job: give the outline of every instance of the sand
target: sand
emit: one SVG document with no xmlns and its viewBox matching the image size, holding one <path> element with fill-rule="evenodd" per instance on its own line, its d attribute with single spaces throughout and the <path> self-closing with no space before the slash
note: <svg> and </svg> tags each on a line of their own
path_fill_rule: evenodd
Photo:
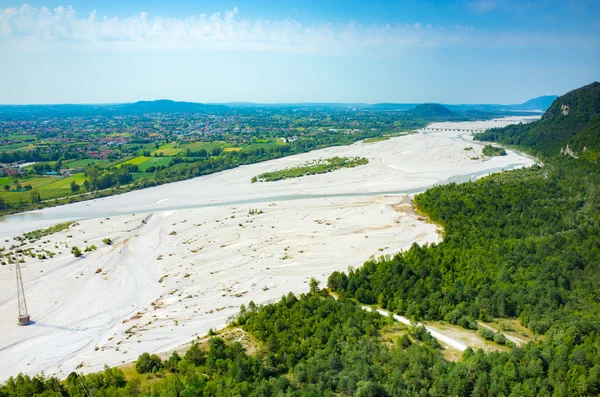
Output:
<svg viewBox="0 0 600 397">
<path fill-rule="evenodd" d="M 480 144 L 471 142 L 469 134 L 454 130 L 414 134 L 369 144 L 361 142 L 247 166 L 199 178 L 89 202 L 77 203 L 17 216 L 0 223 L 0 234 L 7 249 L 15 242 L 10 239 L 23 232 L 70 219 L 80 219 L 76 226 L 20 248 L 52 251 L 55 257 L 49 259 L 25 258 L 22 268 L 29 310 L 34 323 L 26 327 L 17 327 L 14 264 L 0 267 L 0 382 L 19 372 L 31 374 L 42 371 L 65 378 L 71 371 L 91 372 L 102 369 L 104 364 L 115 365 L 133 360 L 144 351 L 159 352 L 170 350 L 227 323 L 227 318 L 236 314 L 241 304 L 270 302 L 289 292 L 298 293 L 308 290 L 307 282 L 312 276 L 324 283 L 331 272 L 359 266 L 368 258 L 394 254 L 413 245 L 440 242 L 438 228 L 417 217 L 410 205 L 410 193 L 440 183 L 477 177 L 506 168 L 529 166 L 535 161 L 511 150 L 507 156 L 482 159 Z M 253 175 L 335 155 L 368 157 L 369 165 L 324 174 L 267 183 L 249 183 Z M 430 127 L 464 128 L 506 125 L 506 120 L 470 123 L 439 123 Z M 77 259 L 69 251 L 74 245 L 82 249 L 93 244 L 98 248 Z M 103 244 L 102 239 L 111 237 L 113 245 Z"/>
</svg>

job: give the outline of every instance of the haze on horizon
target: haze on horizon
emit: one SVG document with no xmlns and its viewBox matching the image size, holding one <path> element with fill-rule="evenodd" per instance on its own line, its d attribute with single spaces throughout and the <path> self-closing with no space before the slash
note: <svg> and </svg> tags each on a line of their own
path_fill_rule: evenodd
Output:
<svg viewBox="0 0 600 397">
<path fill-rule="evenodd" d="M 560 95 L 574 88 L 600 79 L 600 3 L 586 0 L 525 2 L 512 0 L 436 1 L 305 1 L 301 2 L 264 0 L 216 1 L 131 1 L 35 0 L 25 3 L 13 0 L 0 0 L 0 104 L 60 103 L 112 103 L 165 98 L 182 101 L 217 103 L 230 102 L 284 103 L 311 102 L 377 103 L 381 102 L 518 103 L 543 95 Z"/>
</svg>

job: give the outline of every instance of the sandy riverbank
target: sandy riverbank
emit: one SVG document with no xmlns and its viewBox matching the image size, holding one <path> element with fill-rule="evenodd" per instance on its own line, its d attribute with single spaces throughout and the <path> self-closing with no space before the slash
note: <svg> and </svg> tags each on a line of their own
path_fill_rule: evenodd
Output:
<svg viewBox="0 0 600 397">
<path fill-rule="evenodd" d="M 43 210 L 36 214 L 13 217 L 0 224 L 0 235 L 6 240 L 25 231 L 63 220 L 86 217 L 78 225 L 28 246 L 53 252 L 55 257 L 43 260 L 27 258 L 23 270 L 29 310 L 35 323 L 27 327 L 17 327 L 13 265 L 0 266 L 0 381 L 21 371 L 32 374 L 43 371 L 63 377 L 75 369 L 88 372 L 135 359 L 142 351 L 164 352 L 225 324 L 227 317 L 236 313 L 240 303 L 262 303 L 276 299 L 289 292 L 307 291 L 307 280 L 314 276 L 323 282 L 332 271 L 359 266 L 370 257 L 398 252 L 416 242 L 420 244 L 440 241 L 435 226 L 419 221 L 410 206 L 408 195 L 394 192 L 417 190 L 458 177 L 481 175 L 504 168 L 532 165 L 533 161 L 510 150 L 507 156 L 481 159 L 481 145 L 470 142 L 470 137 L 454 130 L 437 133 L 416 134 L 371 144 L 359 143 L 345 147 L 336 147 L 244 167 L 196 179 L 97 200 Z M 250 183 L 251 176 L 311 160 L 335 156 L 367 156 L 369 165 L 319 175 L 270 183 Z M 88 245 L 98 248 L 75 259 L 69 249 L 75 245 L 83 250 Z M 452 128 L 496 125 L 492 122 L 452 124 Z M 107 236 L 115 242 L 109 246 L 101 241 Z M 263 212 L 254 216 L 249 213 L 253 208 Z"/>
</svg>

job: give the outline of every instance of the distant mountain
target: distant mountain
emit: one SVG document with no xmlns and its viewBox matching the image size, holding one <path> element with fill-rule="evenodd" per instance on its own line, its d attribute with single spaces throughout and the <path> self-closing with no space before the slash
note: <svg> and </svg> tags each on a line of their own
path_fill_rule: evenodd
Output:
<svg viewBox="0 0 600 397">
<path fill-rule="evenodd" d="M 278 109 L 289 111 L 301 110 L 316 111 L 328 110 L 345 111 L 380 111 L 399 112 L 407 116 L 433 119 L 460 116 L 472 118 L 480 115 L 484 118 L 501 117 L 506 113 L 515 114 L 538 110 L 541 113 L 547 109 L 554 96 L 542 96 L 518 105 L 474 104 L 442 105 L 438 104 L 394 103 L 322 103 L 318 102 L 265 104 L 246 102 L 235 102 L 219 104 L 209 103 L 182 102 L 165 99 L 149 101 L 140 101 L 133 103 L 103 104 L 69 104 L 47 105 L 0 105 L 0 117 L 25 119 L 35 117 L 84 117 L 100 115 L 118 115 L 152 113 L 210 113 L 247 112 Z"/>
<path fill-rule="evenodd" d="M 542 96 L 535 98 L 529 100 L 521 104 L 517 105 L 511 105 L 511 108 L 515 110 L 537 110 L 544 111 L 549 108 L 554 101 L 558 98 L 556 95 L 549 95 L 547 96 Z"/>
<path fill-rule="evenodd" d="M 379 110 L 399 111 L 403 111 L 413 109 L 419 105 L 420 104 L 414 103 L 378 103 L 369 106 L 370 109 Z"/>
<path fill-rule="evenodd" d="M 405 113 L 407 117 L 422 118 L 447 118 L 456 116 L 456 114 L 443 105 L 432 103 L 427 103 L 419 105 L 414 108 L 409 110 Z"/>
<path fill-rule="evenodd" d="M 586 86 L 577 89 L 557 98 L 547 110 L 540 120 L 529 124 L 512 125 L 501 129 L 495 129 L 476 135 L 478 139 L 495 141 L 508 144 L 514 144 L 529 148 L 535 153 L 550 156 L 565 154 L 573 156 L 581 156 L 597 162 L 600 158 L 600 82 L 595 82 Z"/>
<path fill-rule="evenodd" d="M 164 99 L 160 100 L 148 101 L 140 101 L 130 104 L 126 104 L 119 108 L 119 112 L 127 114 L 132 113 L 202 113 L 218 111 L 226 111 L 231 109 L 227 106 L 214 104 L 206 104 L 190 102 L 180 102 Z"/>
</svg>

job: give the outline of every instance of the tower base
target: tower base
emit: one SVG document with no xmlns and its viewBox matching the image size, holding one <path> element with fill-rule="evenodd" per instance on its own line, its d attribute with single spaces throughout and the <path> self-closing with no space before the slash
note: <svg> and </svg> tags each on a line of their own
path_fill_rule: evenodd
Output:
<svg viewBox="0 0 600 397">
<path fill-rule="evenodd" d="M 18 317 L 18 325 L 23 326 L 25 326 L 29 324 L 30 322 L 30 316 L 28 315 L 23 315 Z"/>
</svg>

